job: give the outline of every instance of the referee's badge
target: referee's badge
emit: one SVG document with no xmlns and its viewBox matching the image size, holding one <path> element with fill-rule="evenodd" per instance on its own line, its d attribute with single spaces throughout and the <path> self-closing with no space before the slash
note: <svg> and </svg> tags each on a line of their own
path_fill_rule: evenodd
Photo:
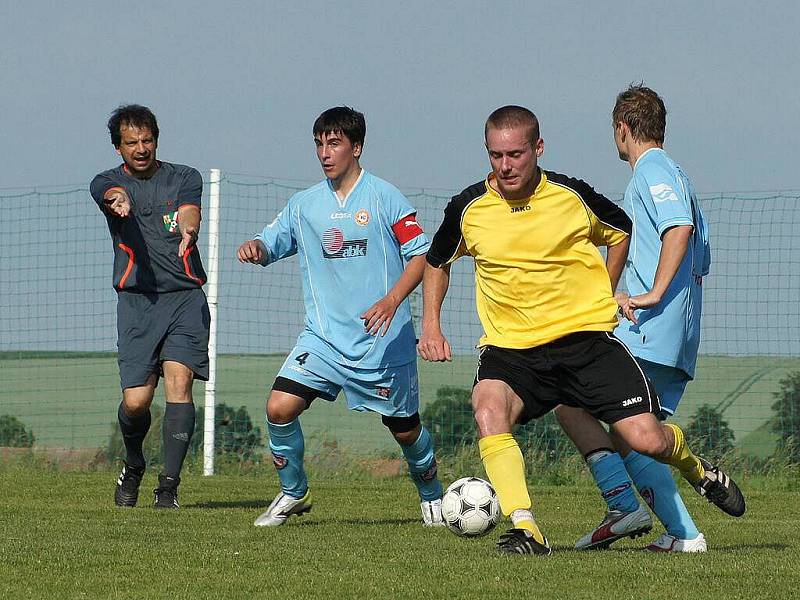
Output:
<svg viewBox="0 0 800 600">
<path fill-rule="evenodd" d="M 174 211 L 174 212 L 163 215 L 163 220 L 164 226 L 166 231 L 170 233 L 176 233 L 178 226 L 178 211 Z"/>
</svg>

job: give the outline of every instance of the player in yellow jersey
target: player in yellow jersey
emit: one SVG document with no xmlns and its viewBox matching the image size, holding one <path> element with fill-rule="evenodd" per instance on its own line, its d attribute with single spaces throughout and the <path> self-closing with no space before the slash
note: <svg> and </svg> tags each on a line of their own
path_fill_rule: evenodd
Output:
<svg viewBox="0 0 800 600">
<path fill-rule="evenodd" d="M 429 251 L 423 281 L 423 326 L 417 351 L 428 361 L 451 360 L 451 349 L 440 327 L 441 306 L 448 288 L 450 265 L 459 257 L 469 255 L 474 259 L 477 310 L 484 329 L 472 395 L 472 405 L 479 432 L 479 449 L 486 472 L 496 490 L 503 513 L 511 518 L 514 527 L 500 538 L 499 551 L 514 554 L 550 554 L 550 545 L 535 523 L 527 487 L 522 453 L 511 433 L 513 425 L 542 416 L 560 403 L 579 407 L 610 426 L 632 449 L 675 467 L 694 485 L 706 480 L 703 464 L 687 447 L 680 427 L 661 424 L 653 414 L 661 411 L 657 395 L 628 349 L 611 333 L 617 324 L 617 305 L 613 294 L 627 256 L 631 222 L 623 211 L 584 182 L 537 167 L 544 148 L 536 116 L 520 106 L 505 106 L 491 113 L 485 125 L 485 141 L 492 169 L 487 179 L 468 188 L 451 200 Z M 605 265 L 597 246 L 608 248 Z M 725 489 L 739 493 L 734 483 Z"/>
</svg>

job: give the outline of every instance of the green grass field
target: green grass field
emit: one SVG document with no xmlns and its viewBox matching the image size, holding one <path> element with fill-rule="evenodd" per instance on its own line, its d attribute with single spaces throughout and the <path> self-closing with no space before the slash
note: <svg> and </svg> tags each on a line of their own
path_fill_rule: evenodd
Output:
<svg viewBox="0 0 800 600">
<path fill-rule="evenodd" d="M 575 540 L 601 518 L 601 503 L 590 483 L 565 486 L 530 485 L 538 518 L 555 549 L 551 557 L 503 557 L 493 552 L 500 528 L 481 539 L 463 540 L 444 530 L 421 527 L 415 490 L 404 478 L 341 480 L 312 478 L 315 506 L 311 513 L 276 529 L 254 528 L 251 523 L 276 492 L 276 476 L 185 476 L 181 491 L 182 510 L 158 512 L 148 506 L 155 475 L 148 473 L 137 509 L 119 509 L 112 506 L 113 472 L 64 473 L 13 466 L 0 470 L 0 508 L 4 532 L 0 539 L 0 598 L 71 599 L 76 598 L 283 599 L 322 598 L 328 599 L 543 598 L 603 600 L 624 598 L 795 599 L 800 585 L 800 490 L 796 480 L 746 479 L 741 482 L 748 496 L 748 514 L 735 521 L 687 491 L 687 501 L 710 544 L 705 555 L 653 555 L 642 551 L 645 539 L 620 541 L 607 551 L 579 552 L 570 549 Z"/>
<path fill-rule="evenodd" d="M 18 416 L 32 429 L 40 446 L 82 448 L 103 446 L 107 442 L 120 396 L 116 360 L 113 354 L 2 353 L 0 357 L 0 369 L 3 384 L 0 388 L 0 413 Z M 771 453 L 775 439 L 765 425 L 772 413 L 773 393 L 779 389 L 779 382 L 787 373 L 800 369 L 800 358 L 700 356 L 696 381 L 688 386 L 677 420 L 683 425 L 700 405 L 707 404 L 720 407 L 736 435 L 737 444 L 745 451 L 764 456 Z M 245 405 L 256 423 L 263 424 L 264 400 L 284 356 L 226 355 L 218 359 L 217 401 L 236 407 Z M 394 444 L 375 415 L 349 413 L 342 401 L 332 404 L 319 400 L 303 418 L 303 427 L 310 436 L 335 438 L 339 444 L 355 448 L 394 449 Z M 462 356 L 447 364 L 433 364 L 419 361 L 421 406 L 435 398 L 437 388 L 443 385 L 471 386 L 474 370 L 474 357 Z M 204 385 L 200 382 L 195 388 L 196 403 L 203 404 Z"/>
</svg>

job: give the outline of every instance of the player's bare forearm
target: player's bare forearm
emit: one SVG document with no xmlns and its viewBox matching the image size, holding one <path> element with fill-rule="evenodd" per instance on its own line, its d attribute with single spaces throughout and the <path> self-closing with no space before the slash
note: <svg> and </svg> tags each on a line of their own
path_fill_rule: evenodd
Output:
<svg viewBox="0 0 800 600">
<path fill-rule="evenodd" d="M 360 318 L 365 322 L 365 330 L 371 335 L 386 334 L 398 307 L 407 296 L 419 285 L 426 262 L 424 254 L 410 258 L 402 274 L 396 283 L 385 296 L 365 311 Z"/>
<path fill-rule="evenodd" d="M 423 276 L 423 308 L 422 331 L 418 346 L 419 353 L 422 358 L 429 361 L 440 361 L 451 360 L 451 349 L 441 330 L 441 308 L 449 286 L 450 266 L 446 265 L 439 268 L 426 264 Z"/>
<path fill-rule="evenodd" d="M 653 286 L 650 292 L 651 298 L 656 305 L 662 298 L 669 287 L 685 256 L 692 233 L 693 227 L 689 225 L 671 227 L 663 234 L 661 248 Z"/>
<path fill-rule="evenodd" d="M 199 233 L 201 218 L 201 212 L 199 207 L 194 205 L 184 205 L 179 207 L 178 212 L 178 224 L 181 235 L 181 240 L 178 251 L 179 256 L 182 256 L 188 249 L 196 244 Z"/>
<path fill-rule="evenodd" d="M 445 297 L 449 287 L 450 271 L 450 265 L 446 265 L 440 268 L 434 267 L 426 263 L 423 275 L 423 313 L 422 324 L 423 330 L 430 327 L 440 330 L 440 320 L 441 308 Z"/>
<path fill-rule="evenodd" d="M 408 262 L 401 276 L 392 288 L 387 295 L 397 298 L 397 304 L 401 303 L 421 282 L 426 263 L 425 254 L 412 257 Z"/>
<path fill-rule="evenodd" d="M 624 315 L 634 323 L 639 323 L 634 311 L 638 309 L 651 308 L 660 302 L 678 270 L 685 255 L 692 232 L 693 227 L 687 225 L 674 227 L 667 230 L 662 237 L 662 245 L 653 286 L 647 293 L 629 297 L 618 301 Z"/>
<path fill-rule="evenodd" d="M 606 265 L 610 278 L 612 293 L 616 292 L 617 287 L 627 258 L 630 242 L 630 238 L 626 237 L 623 241 L 612 246 L 607 246 L 607 252 Z"/>
</svg>

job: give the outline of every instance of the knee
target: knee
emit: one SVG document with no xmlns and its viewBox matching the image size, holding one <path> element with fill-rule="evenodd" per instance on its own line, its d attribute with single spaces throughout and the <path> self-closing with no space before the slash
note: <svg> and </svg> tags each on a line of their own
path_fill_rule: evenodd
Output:
<svg viewBox="0 0 800 600">
<path fill-rule="evenodd" d="M 667 441 L 664 435 L 661 431 L 653 431 L 637 436 L 635 440 L 626 440 L 632 449 L 640 453 L 648 455 L 656 458 L 665 457 L 668 453 L 668 446 Z"/>
<path fill-rule="evenodd" d="M 281 397 L 271 395 L 267 402 L 266 411 L 269 422 L 280 425 L 291 422 L 300 415 L 303 409 L 298 409 L 297 402 L 293 402 Z"/>
<path fill-rule="evenodd" d="M 472 405 L 475 422 L 482 437 L 493 434 L 510 430 L 510 425 L 508 422 L 508 409 L 503 402 L 496 401 L 498 400 L 487 396 L 479 397 L 473 396 Z"/>
<path fill-rule="evenodd" d="M 419 437 L 421 430 L 421 425 L 418 413 L 405 417 L 396 417 L 382 416 L 382 422 L 389 430 L 396 441 L 402 446 L 410 446 L 414 444 Z"/>
<path fill-rule="evenodd" d="M 135 418 L 142 416 L 149 411 L 154 396 L 145 393 L 141 394 L 127 394 L 126 392 L 123 396 L 123 409 L 126 415 Z"/>
</svg>

